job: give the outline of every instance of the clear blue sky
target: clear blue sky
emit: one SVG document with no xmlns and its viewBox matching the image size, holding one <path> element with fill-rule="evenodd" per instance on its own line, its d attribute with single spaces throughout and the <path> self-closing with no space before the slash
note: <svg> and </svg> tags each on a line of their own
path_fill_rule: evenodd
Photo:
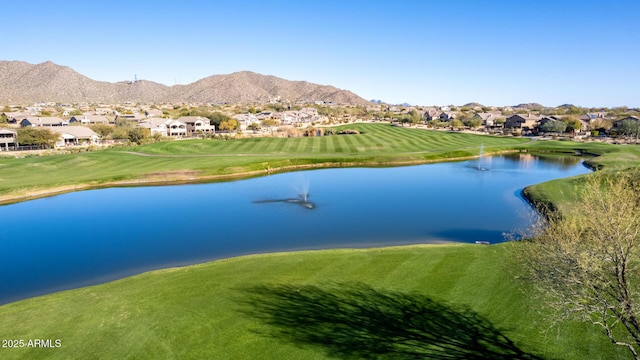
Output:
<svg viewBox="0 0 640 360">
<path fill-rule="evenodd" d="M 367 99 L 379 99 L 391 103 L 409 103 L 417 105 L 460 105 L 471 101 L 500 106 L 531 102 L 552 106 L 570 103 L 581 106 L 619 106 L 640 107 L 640 1 L 636 0 L 477 0 L 362 1 L 358 0 L 288 1 L 131 1 L 39 1 L 23 0 L 3 2 L 4 26 L 1 33 L 0 59 L 40 63 L 48 60 L 67 66 L 93 79 L 113 82 L 138 78 L 168 84 L 186 84 L 207 76 L 247 70 L 292 80 L 304 80 L 350 90 Z"/>
</svg>

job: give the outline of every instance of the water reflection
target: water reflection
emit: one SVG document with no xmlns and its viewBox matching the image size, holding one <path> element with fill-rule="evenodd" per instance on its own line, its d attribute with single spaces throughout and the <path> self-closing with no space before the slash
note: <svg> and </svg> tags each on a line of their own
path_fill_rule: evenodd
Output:
<svg viewBox="0 0 640 360">
<path fill-rule="evenodd" d="M 538 163 L 542 162 L 558 166 L 562 169 L 568 169 L 576 166 L 580 164 L 584 161 L 584 158 L 577 156 L 572 156 L 548 154 L 515 153 L 517 154 L 507 154 L 503 156 L 508 159 L 512 159 L 518 162 L 522 168 L 528 169 L 538 165 Z"/>
</svg>

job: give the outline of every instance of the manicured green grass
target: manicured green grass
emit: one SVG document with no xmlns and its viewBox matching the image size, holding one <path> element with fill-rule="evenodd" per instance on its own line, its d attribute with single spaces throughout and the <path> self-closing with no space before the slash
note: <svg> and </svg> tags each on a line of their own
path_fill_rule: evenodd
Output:
<svg viewBox="0 0 640 360">
<path fill-rule="evenodd" d="M 372 357 L 370 351 L 405 351 L 410 355 L 434 351 L 434 345 L 446 347 L 447 354 L 478 355 L 509 354 L 569 359 L 607 359 L 626 358 L 626 351 L 613 347 L 592 326 L 570 323 L 550 329 L 544 304 L 532 301 L 520 288 L 521 284 L 503 265 L 509 258 L 507 249 L 515 243 L 495 246 L 450 245 L 357 250 L 333 250 L 249 256 L 188 267 L 152 272 L 106 284 L 54 294 L 0 306 L 0 339 L 61 339 L 61 349 L 0 349 L 0 358 L 281 358 Z M 578 150 L 602 155 L 590 161 L 609 170 L 638 165 L 639 147 L 505 138 L 399 128 L 383 125 L 349 125 L 362 134 L 292 139 L 188 140 L 78 154 L 22 159 L 0 158 L 0 196 L 40 189 L 78 184 L 98 186 L 120 180 L 171 178 L 173 172 L 193 171 L 198 176 L 228 174 L 308 164 L 384 164 L 402 162 L 419 162 L 477 155 L 482 144 L 486 153 L 508 150 L 559 152 L 573 153 Z M 536 196 L 557 203 L 568 200 L 577 178 L 542 184 L 533 188 Z"/>
<path fill-rule="evenodd" d="M 10 197 L 15 194 L 28 193 L 33 190 L 76 185 L 97 186 L 114 182 L 141 179 L 163 180 L 254 172 L 266 174 L 268 170 L 316 164 L 334 164 L 338 166 L 346 164 L 361 164 L 372 165 L 399 162 L 421 162 L 453 157 L 478 156 L 481 143 L 487 151 L 495 151 L 522 144 L 525 140 L 399 128 L 380 124 L 347 126 L 362 132 L 358 135 L 340 135 L 306 138 L 251 138 L 226 141 L 218 140 L 195 140 L 173 141 L 135 147 L 110 149 L 96 152 L 20 159 L 0 158 L 0 196 Z M 193 172 L 181 177 L 180 172 Z"/>
<path fill-rule="evenodd" d="M 513 145 L 528 142 L 524 139 L 506 138 L 459 133 L 428 131 L 412 128 L 402 128 L 391 126 L 387 124 L 354 124 L 337 128 L 346 128 L 358 130 L 362 134 L 354 135 L 337 135 L 321 137 L 289 138 L 252 138 L 228 141 L 207 140 L 174 141 L 136 147 L 136 151 L 151 154 L 208 154 L 231 155 L 243 154 L 262 155 L 276 155 L 284 153 L 291 155 L 324 155 L 339 152 L 348 154 L 369 156 L 374 155 L 392 155 L 400 153 L 419 153 L 438 152 L 456 150 L 468 150 L 470 155 L 477 155 L 481 144 L 488 148 Z"/>
<path fill-rule="evenodd" d="M 509 244 L 490 246 L 466 245 L 436 245 L 357 250 L 332 250 L 248 256 L 187 267 L 155 271 L 109 283 L 25 300 L 0 307 L 0 339 L 61 339 L 62 347 L 55 349 L 0 349 L 0 359 L 71 358 L 153 358 L 312 359 L 374 356 L 376 351 L 390 351 L 390 358 L 405 358 L 430 351 L 438 355 L 484 353 L 513 354 L 517 351 L 551 359 L 623 359 L 627 354 L 606 342 L 603 336 L 585 325 L 569 323 L 549 330 L 542 304 L 533 301 L 521 291 L 521 285 L 505 267 Z M 433 349 L 435 345 L 445 346 L 446 350 Z"/>
<path fill-rule="evenodd" d="M 586 163 L 590 166 L 608 172 L 615 172 L 640 166 L 640 145 L 615 145 L 591 142 L 592 143 L 581 143 L 566 141 L 536 141 L 525 145 L 528 151 L 542 153 L 546 152 L 554 154 L 565 153 L 572 154 L 579 153 L 597 155 L 587 159 Z M 572 178 L 558 179 L 530 186 L 525 190 L 530 197 L 536 201 L 545 204 L 553 204 L 552 206 L 561 210 L 569 210 L 572 203 L 577 200 L 578 191 L 585 179 L 584 175 Z"/>
<path fill-rule="evenodd" d="M 580 142 L 562 141 L 535 141 L 525 145 L 525 148 L 533 152 L 546 152 L 575 154 L 577 152 L 581 152 L 587 154 L 599 155 L 587 161 L 588 163 L 596 167 L 601 167 L 608 168 L 612 170 L 618 170 L 622 168 L 639 166 L 640 162 L 640 145 L 617 145 L 595 142 L 588 142 L 584 143 Z"/>
</svg>

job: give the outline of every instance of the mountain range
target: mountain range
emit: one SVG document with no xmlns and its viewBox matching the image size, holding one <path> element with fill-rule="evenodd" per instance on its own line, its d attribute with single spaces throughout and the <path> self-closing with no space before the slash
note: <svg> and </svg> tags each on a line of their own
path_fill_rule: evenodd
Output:
<svg viewBox="0 0 640 360">
<path fill-rule="evenodd" d="M 322 101 L 340 104 L 363 105 L 370 102 L 347 90 L 342 90 L 332 86 L 315 84 L 304 81 L 292 81 L 269 75 L 264 75 L 248 71 L 238 72 L 226 75 L 215 75 L 204 78 L 187 85 L 176 85 L 170 86 L 146 80 L 118 82 L 114 83 L 94 80 L 87 77 L 66 66 L 62 66 L 49 61 L 38 64 L 32 64 L 20 61 L 0 61 L 0 104 L 21 104 L 37 102 L 57 102 L 122 103 L 128 101 L 139 103 L 256 103 L 265 102 L 278 98 L 284 101 L 294 102 L 301 101 Z"/>
</svg>

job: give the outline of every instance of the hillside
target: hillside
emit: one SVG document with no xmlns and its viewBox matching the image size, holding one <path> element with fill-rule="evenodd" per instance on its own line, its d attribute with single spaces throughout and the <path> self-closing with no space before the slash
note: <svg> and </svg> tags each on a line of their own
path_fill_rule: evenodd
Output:
<svg viewBox="0 0 640 360">
<path fill-rule="evenodd" d="M 123 82 L 113 83 L 93 80 L 68 67 L 58 65 L 52 62 L 46 62 L 35 65 L 19 61 L 0 61 L 0 102 L 5 104 L 43 102 L 88 102 L 119 103 L 127 101 L 140 102 L 162 102 L 175 103 L 182 102 L 205 103 L 240 103 L 263 102 L 276 98 L 293 102 L 301 100 L 318 101 L 329 101 L 341 104 L 368 104 L 366 100 L 348 91 L 329 86 L 310 83 L 305 81 L 293 81 L 246 71 L 225 75 L 213 75 L 187 85 L 168 86 L 150 81 Z"/>
</svg>

